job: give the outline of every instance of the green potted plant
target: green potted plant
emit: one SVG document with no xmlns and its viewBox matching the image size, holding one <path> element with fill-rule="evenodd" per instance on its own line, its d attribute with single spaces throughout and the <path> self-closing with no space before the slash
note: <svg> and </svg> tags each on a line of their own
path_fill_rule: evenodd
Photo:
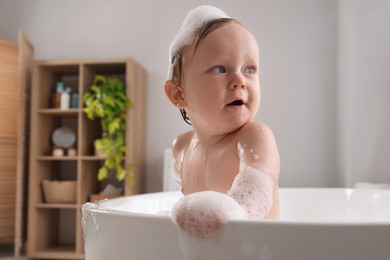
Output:
<svg viewBox="0 0 390 260">
<path fill-rule="evenodd" d="M 104 164 L 98 171 L 97 177 L 100 181 L 108 177 L 111 173 L 115 173 L 118 180 L 122 181 L 128 172 L 129 174 L 130 187 L 134 182 L 134 164 L 124 165 L 124 155 L 126 151 L 125 140 L 126 120 L 126 110 L 133 107 L 132 103 L 126 95 L 126 89 L 123 81 L 116 77 L 107 77 L 100 75 L 96 75 L 90 90 L 83 95 L 83 102 L 85 105 L 84 111 L 89 119 L 93 120 L 97 118 L 101 119 L 102 134 L 100 139 L 95 140 L 94 145 L 96 150 L 105 156 Z"/>
</svg>

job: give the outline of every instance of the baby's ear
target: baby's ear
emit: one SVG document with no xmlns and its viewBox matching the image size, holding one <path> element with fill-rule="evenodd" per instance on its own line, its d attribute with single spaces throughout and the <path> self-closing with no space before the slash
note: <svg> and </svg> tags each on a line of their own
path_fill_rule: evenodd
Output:
<svg viewBox="0 0 390 260">
<path fill-rule="evenodd" d="M 186 108 L 187 106 L 183 89 L 178 85 L 171 80 L 167 80 L 165 83 L 164 87 L 166 95 L 171 102 L 174 106 L 180 109 Z"/>
</svg>

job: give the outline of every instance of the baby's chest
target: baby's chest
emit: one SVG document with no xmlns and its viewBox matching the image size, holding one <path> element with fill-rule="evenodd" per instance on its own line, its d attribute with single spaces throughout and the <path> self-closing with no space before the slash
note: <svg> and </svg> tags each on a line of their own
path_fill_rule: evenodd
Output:
<svg viewBox="0 0 390 260">
<path fill-rule="evenodd" d="M 233 181 L 239 170 L 239 160 L 236 153 L 224 151 L 225 152 L 221 152 L 202 154 L 192 154 L 192 160 L 184 160 L 182 170 L 182 183 L 183 191 L 189 193 L 207 190 L 212 190 L 226 193 L 230 188 Z M 199 158 L 196 160 L 193 158 Z"/>
</svg>

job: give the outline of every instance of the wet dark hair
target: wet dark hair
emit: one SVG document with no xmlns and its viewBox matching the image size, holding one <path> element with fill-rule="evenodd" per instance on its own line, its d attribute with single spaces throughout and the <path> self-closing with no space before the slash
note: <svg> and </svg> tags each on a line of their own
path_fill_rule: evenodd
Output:
<svg viewBox="0 0 390 260">
<path fill-rule="evenodd" d="M 199 44 L 212 32 L 228 23 L 235 22 L 240 24 L 240 22 L 234 19 L 230 18 L 219 18 L 206 23 L 198 29 L 195 33 L 195 46 L 193 54 L 194 55 L 197 49 Z M 173 67 L 173 73 L 172 80 L 175 84 L 180 85 L 183 77 L 182 72 L 183 48 L 174 55 L 172 59 Z M 192 125 L 188 116 L 185 109 L 180 109 L 181 114 L 184 120 L 187 124 Z"/>
</svg>

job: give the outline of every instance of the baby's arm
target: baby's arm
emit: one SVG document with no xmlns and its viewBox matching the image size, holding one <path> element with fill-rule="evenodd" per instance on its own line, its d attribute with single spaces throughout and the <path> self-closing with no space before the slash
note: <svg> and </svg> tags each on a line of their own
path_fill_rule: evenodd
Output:
<svg viewBox="0 0 390 260">
<path fill-rule="evenodd" d="M 261 123 L 249 123 L 241 129 L 238 145 L 238 152 L 240 159 L 240 170 L 236 177 L 228 194 L 234 198 L 248 213 L 250 218 L 277 218 L 279 211 L 278 180 L 280 165 L 280 158 L 273 134 L 270 128 Z"/>
</svg>

